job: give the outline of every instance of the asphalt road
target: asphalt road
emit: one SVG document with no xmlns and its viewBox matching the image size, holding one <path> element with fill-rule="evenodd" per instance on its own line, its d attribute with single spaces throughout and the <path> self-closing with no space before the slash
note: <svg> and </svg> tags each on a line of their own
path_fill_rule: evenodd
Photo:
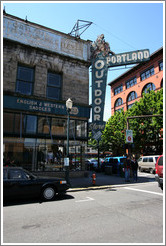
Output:
<svg viewBox="0 0 166 246">
<path fill-rule="evenodd" d="M 111 244 L 118 243 L 163 243 L 163 193 L 155 181 L 148 183 L 141 183 L 133 185 L 128 184 L 124 187 L 117 187 L 99 190 L 93 190 L 74 192 L 69 192 L 63 197 L 58 197 L 55 201 L 39 203 L 38 201 L 34 201 L 11 203 L 3 207 L 3 232 L 2 243 L 45 243 L 93 243 L 107 243 Z"/>
</svg>

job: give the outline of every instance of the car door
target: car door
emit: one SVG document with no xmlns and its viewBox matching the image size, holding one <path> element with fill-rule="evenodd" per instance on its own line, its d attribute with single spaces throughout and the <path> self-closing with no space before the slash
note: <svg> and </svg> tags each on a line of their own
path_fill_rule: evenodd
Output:
<svg viewBox="0 0 166 246">
<path fill-rule="evenodd" d="M 4 192 L 7 192 L 8 196 L 16 198 L 30 197 L 34 196 L 36 192 L 35 185 L 33 181 L 30 180 L 32 179 L 28 176 L 26 174 L 23 170 L 19 169 L 9 169 L 8 175 L 8 179 L 6 184 L 5 186 L 6 188 Z"/>
<path fill-rule="evenodd" d="M 147 165 L 148 159 L 147 157 L 144 157 L 142 163 L 142 167 L 143 169 L 147 169 Z"/>
<path fill-rule="evenodd" d="M 4 176 L 3 187 L 4 198 L 18 198 L 18 197 L 20 194 L 19 187 L 19 183 L 21 179 L 21 173 L 19 169 L 8 169 L 8 173 L 6 178 L 6 176 Z"/>
<path fill-rule="evenodd" d="M 149 157 L 148 164 L 149 169 L 155 169 L 155 162 L 154 164 L 153 156 L 151 157 Z"/>
<path fill-rule="evenodd" d="M 159 160 L 158 158 L 157 167 L 157 173 L 159 176 L 159 177 L 163 178 L 163 156 L 160 156 Z"/>
</svg>

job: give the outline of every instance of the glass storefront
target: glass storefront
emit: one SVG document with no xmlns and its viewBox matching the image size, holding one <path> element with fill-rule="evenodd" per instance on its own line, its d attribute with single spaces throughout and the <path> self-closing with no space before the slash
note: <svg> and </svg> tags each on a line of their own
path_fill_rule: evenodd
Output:
<svg viewBox="0 0 166 246">
<path fill-rule="evenodd" d="M 65 118 L 60 118 L 37 115 L 32 115 L 21 113 L 23 112 L 18 113 L 4 112 L 3 123 L 4 128 L 3 151 L 3 155 L 4 165 L 11 165 L 20 166 L 28 170 L 33 171 L 65 171 L 64 162 L 64 158 L 66 157 L 67 135 L 66 137 L 67 119 Z M 74 119 L 70 119 L 69 138 L 70 136 L 69 147 L 70 170 L 84 170 L 85 168 L 84 162 L 85 156 L 85 148 L 87 141 L 87 132 L 88 134 L 87 125 L 87 121 L 80 120 Z"/>
<path fill-rule="evenodd" d="M 66 140 L 55 140 L 53 141 L 48 139 L 28 138 L 15 138 L 5 137 L 3 143 L 3 155 L 4 165 L 20 166 L 28 170 L 33 171 L 65 171 L 64 164 L 64 158 L 66 154 Z M 85 149 L 86 142 L 78 141 L 69 141 L 70 148 L 69 146 L 70 160 L 70 170 L 84 170 L 83 164 L 85 156 L 84 148 Z"/>
</svg>

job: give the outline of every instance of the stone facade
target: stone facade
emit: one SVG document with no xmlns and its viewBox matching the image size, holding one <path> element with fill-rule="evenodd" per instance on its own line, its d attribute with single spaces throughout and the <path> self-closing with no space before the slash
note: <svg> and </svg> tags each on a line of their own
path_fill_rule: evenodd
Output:
<svg viewBox="0 0 166 246">
<path fill-rule="evenodd" d="M 53 53 L 47 53 L 42 50 L 38 50 L 32 47 L 27 46 L 16 43 L 8 40 L 4 40 L 3 60 L 4 72 L 3 77 L 4 79 L 3 88 L 5 92 L 15 92 L 15 86 L 17 70 L 17 64 L 25 64 L 26 66 L 35 67 L 35 75 L 34 92 L 34 96 L 41 98 L 46 98 L 47 72 L 48 71 L 52 71 L 63 74 L 63 80 L 62 101 L 66 101 L 70 97 L 73 99 L 74 103 L 85 104 L 89 104 L 89 74 L 88 63 L 71 58 L 67 58 Z"/>
<path fill-rule="evenodd" d="M 76 161 L 73 165 L 73 159 L 79 158 L 79 171 L 85 171 L 85 146 L 88 139 L 88 121 L 90 116 L 89 93 L 89 79 L 90 53 L 90 48 L 91 42 L 75 38 L 71 36 L 31 22 L 4 13 L 3 28 L 3 73 L 4 113 L 4 163 L 8 158 L 13 159 L 23 167 L 35 171 L 40 171 L 43 167 L 43 163 L 47 169 L 64 171 L 64 159 L 66 156 L 67 140 L 67 119 L 66 100 L 70 97 L 73 101 L 73 107 L 70 113 L 70 120 L 72 121 L 69 142 L 69 146 L 74 149 L 78 148 L 78 151 L 70 152 L 70 167 L 72 172 L 76 165 Z M 32 85 L 32 90 L 29 95 L 23 85 L 23 91 L 16 90 L 18 67 L 21 66 L 33 68 L 34 74 L 34 79 Z M 60 89 L 61 93 L 57 100 L 47 96 L 48 84 L 48 72 L 55 74 L 61 75 Z M 62 153 L 60 163 L 57 158 L 59 151 Z M 35 109 L 31 107 L 30 103 L 37 105 Z"/>
</svg>

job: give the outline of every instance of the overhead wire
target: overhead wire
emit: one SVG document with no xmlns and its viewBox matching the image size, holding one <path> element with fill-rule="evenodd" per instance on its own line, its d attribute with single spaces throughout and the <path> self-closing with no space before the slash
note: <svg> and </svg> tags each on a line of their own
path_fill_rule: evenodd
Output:
<svg viewBox="0 0 166 246">
<path fill-rule="evenodd" d="M 114 34 L 110 32 L 104 28 L 93 22 L 93 24 L 100 28 L 101 29 L 106 32 L 111 36 L 113 36 L 120 41 L 129 46 L 132 48 L 137 49 L 137 48 L 125 41 L 118 37 Z"/>
</svg>

